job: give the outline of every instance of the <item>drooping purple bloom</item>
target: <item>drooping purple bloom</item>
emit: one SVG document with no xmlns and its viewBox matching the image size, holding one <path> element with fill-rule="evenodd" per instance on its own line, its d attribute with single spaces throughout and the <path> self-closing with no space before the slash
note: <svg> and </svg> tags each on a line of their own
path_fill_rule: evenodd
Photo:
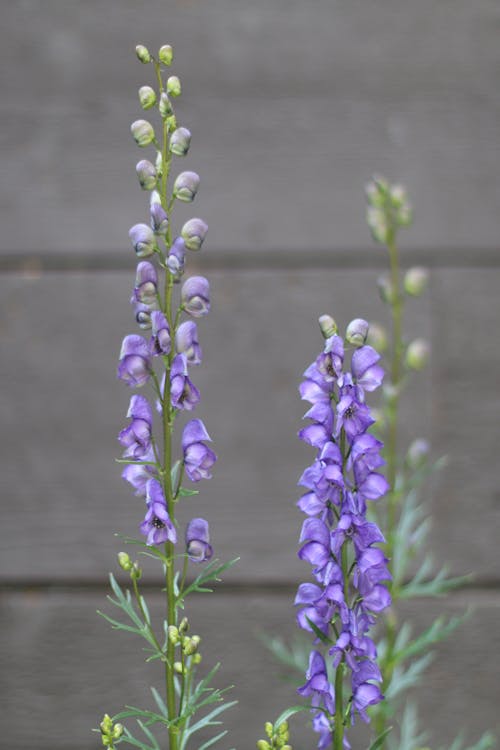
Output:
<svg viewBox="0 0 500 750">
<path fill-rule="evenodd" d="M 369 723 L 369 718 L 365 710 L 371 705 L 374 705 L 382 701 L 384 697 L 381 692 L 376 682 L 382 682 L 382 677 L 379 668 L 373 661 L 369 660 L 362 662 L 358 670 L 352 672 L 352 690 L 353 696 L 352 701 L 355 712 L 359 713 L 364 722 Z"/>
<path fill-rule="evenodd" d="M 176 349 L 178 353 L 182 353 L 186 355 L 187 362 L 192 365 L 200 365 L 202 354 L 198 340 L 197 327 L 195 321 L 185 321 L 178 327 L 175 338 Z"/>
<path fill-rule="evenodd" d="M 131 300 L 132 304 L 141 304 L 152 310 L 158 308 L 158 291 L 157 287 L 158 283 L 158 279 L 157 272 L 153 264 L 148 261 L 141 261 L 137 266 L 136 273 L 135 284 Z"/>
<path fill-rule="evenodd" d="M 200 395 L 199 391 L 193 384 L 188 375 L 187 359 L 185 354 L 177 354 L 173 359 L 170 376 L 171 386 L 170 393 L 172 406 L 177 409 L 182 409 L 190 411 L 193 410 L 200 400 Z"/>
<path fill-rule="evenodd" d="M 209 282 L 205 277 L 197 276 L 187 278 L 182 287 L 181 294 L 183 307 L 186 312 L 193 317 L 201 317 L 208 314 L 210 310 L 210 293 Z"/>
<path fill-rule="evenodd" d="M 334 690 L 328 679 L 325 661 L 322 655 L 317 651 L 313 650 L 310 654 L 309 665 L 306 675 L 306 683 L 296 691 L 304 697 L 311 697 L 311 703 L 313 707 L 324 707 L 332 716 L 335 712 L 335 707 Z"/>
<path fill-rule="evenodd" d="M 167 257 L 167 266 L 175 281 L 179 280 L 183 274 L 185 262 L 185 256 L 186 250 L 184 241 L 182 237 L 177 237 L 170 248 Z"/>
<path fill-rule="evenodd" d="M 202 518 L 196 518 L 191 520 L 188 524 L 185 537 L 186 543 L 186 548 L 188 556 L 191 561 L 200 563 L 210 560 L 213 555 L 213 549 L 210 544 L 209 529 L 208 522 Z"/>
<path fill-rule="evenodd" d="M 147 511 L 144 520 L 140 526 L 140 530 L 147 538 L 146 543 L 150 546 L 162 544 L 168 541 L 176 544 L 177 538 L 177 533 L 168 513 L 167 506 L 163 490 L 159 481 L 155 479 L 150 479 L 146 486 L 146 497 Z"/>
<path fill-rule="evenodd" d="M 171 349 L 171 338 L 169 324 L 163 312 L 159 311 L 154 311 L 151 315 L 152 330 L 151 349 L 153 355 L 167 355 Z"/>
<path fill-rule="evenodd" d="M 147 341 L 141 336 L 132 334 L 125 337 L 121 348 L 117 376 L 132 387 L 139 387 L 145 384 L 149 380 L 151 373 L 151 355 Z"/>
<path fill-rule="evenodd" d="M 371 346 L 365 345 L 355 351 L 352 356 L 352 372 L 354 380 L 358 385 L 362 386 L 364 390 L 371 392 L 381 385 L 384 375 L 384 371 L 382 367 L 376 364 L 380 360 L 380 356 Z"/>
<path fill-rule="evenodd" d="M 150 461 L 152 464 L 130 464 L 124 468 L 121 477 L 134 487 L 134 494 L 139 497 L 145 497 L 147 482 L 153 478 L 158 478 L 157 470 L 155 466 L 155 458 L 151 448 L 142 458 L 143 461 Z"/>
<path fill-rule="evenodd" d="M 153 230 L 148 225 L 141 223 L 135 225 L 130 229 L 129 234 L 130 239 L 136 253 L 139 258 L 147 257 L 153 255 L 157 249 L 156 239 Z"/>
<path fill-rule="evenodd" d="M 206 478 L 211 478 L 210 470 L 217 459 L 216 454 L 204 443 L 207 441 L 211 442 L 211 439 L 201 419 L 192 419 L 185 426 L 183 431 L 182 440 L 183 459 L 186 473 L 192 482 L 196 482 Z"/>
<path fill-rule="evenodd" d="M 141 395 L 132 395 L 126 418 L 131 418 L 131 423 L 119 433 L 118 440 L 125 449 L 123 457 L 131 457 L 137 460 L 142 459 L 147 455 L 151 447 L 152 433 L 152 411 L 149 403 L 145 397 Z"/>
<path fill-rule="evenodd" d="M 194 218 L 186 222 L 182 228 L 181 233 L 187 249 L 195 251 L 200 250 L 208 230 L 208 226 L 202 219 Z"/>
<path fill-rule="evenodd" d="M 153 191 L 151 195 L 150 206 L 151 227 L 155 235 L 156 234 L 165 234 L 168 227 L 168 217 L 166 212 L 161 203 L 160 195 L 157 191 Z"/>
</svg>

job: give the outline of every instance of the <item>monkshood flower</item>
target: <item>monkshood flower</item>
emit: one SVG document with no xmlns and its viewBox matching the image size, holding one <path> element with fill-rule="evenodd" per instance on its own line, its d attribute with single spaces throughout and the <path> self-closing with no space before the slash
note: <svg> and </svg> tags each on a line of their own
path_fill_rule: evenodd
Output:
<svg viewBox="0 0 500 750">
<path fill-rule="evenodd" d="M 129 235 L 131 242 L 138 257 L 142 258 L 154 255 L 157 249 L 156 240 L 153 230 L 147 224 L 140 223 L 133 226 L 129 231 Z"/>
<path fill-rule="evenodd" d="M 357 318 L 349 325 L 345 342 L 336 332 L 326 336 L 324 350 L 306 370 L 299 390 L 302 397 L 312 405 L 305 415 L 310 424 L 298 432 L 301 440 L 316 449 L 315 459 L 298 480 L 308 490 L 297 503 L 307 517 L 302 526 L 298 556 L 310 564 L 316 583 L 301 583 L 295 601 L 298 626 L 316 635 L 316 643 L 320 644 L 319 633 L 328 650 L 325 657 L 317 648 L 311 652 L 307 681 L 297 692 L 310 699 L 313 707 L 313 727 L 319 734 L 319 749 L 333 742 L 336 749 L 348 745 L 345 730 L 357 714 L 367 721 L 367 707 L 381 701 L 383 697 L 378 685 L 382 680 L 376 661 L 376 647 L 369 634 L 376 615 L 390 604 L 390 596 L 384 583 L 390 579 L 386 558 L 378 545 L 386 542 L 378 526 L 366 518 L 367 503 L 379 500 L 388 490 L 387 480 L 376 470 L 385 463 L 380 454 L 382 443 L 367 432 L 374 421 L 364 396 L 382 384 L 384 372 L 378 363 L 380 357 L 372 347 L 364 344 L 368 330 L 367 322 Z M 321 316 L 320 327 L 329 333 L 337 330 L 332 318 Z M 348 344 L 354 347 L 349 368 L 346 361 Z"/>
<path fill-rule="evenodd" d="M 168 355 L 171 349 L 171 341 L 170 328 L 165 316 L 161 311 L 154 311 L 151 315 L 152 332 L 151 345 L 151 351 L 153 355 Z"/>
<path fill-rule="evenodd" d="M 182 446 L 184 466 L 187 474 L 191 481 L 195 482 L 211 477 L 210 471 L 217 458 L 216 454 L 204 443 L 212 441 L 201 419 L 192 419 L 184 427 L 182 438 Z"/>
<path fill-rule="evenodd" d="M 193 317 L 201 317 L 208 314 L 210 310 L 210 293 L 209 282 L 205 277 L 197 276 L 187 278 L 182 287 L 181 294 L 183 308 L 187 313 Z"/>
<path fill-rule="evenodd" d="M 181 234 L 184 240 L 186 248 L 193 251 L 198 251 L 201 247 L 208 231 L 208 225 L 202 220 L 198 218 L 193 218 L 184 224 L 181 231 Z"/>
<path fill-rule="evenodd" d="M 136 496 L 145 498 L 147 484 L 150 479 L 158 477 L 153 450 L 151 448 L 141 457 L 142 462 L 138 464 L 130 464 L 126 466 L 122 473 L 122 478 L 126 480 L 133 488 Z"/>
<path fill-rule="evenodd" d="M 121 348 L 117 376 L 132 387 L 139 387 L 144 385 L 149 379 L 151 375 L 151 356 L 149 346 L 146 340 L 141 336 L 132 334 L 125 337 Z"/>
<path fill-rule="evenodd" d="M 162 235 L 165 234 L 168 228 L 168 216 L 161 203 L 161 199 L 159 194 L 157 191 L 153 191 L 150 200 L 150 207 L 151 227 L 154 233 Z"/>
<path fill-rule="evenodd" d="M 135 284 L 131 300 L 131 304 L 141 304 L 152 310 L 158 308 L 158 275 L 155 267 L 150 261 L 141 261 L 137 266 L 136 273 Z"/>
<path fill-rule="evenodd" d="M 173 133 L 170 139 L 170 151 L 177 156 L 182 156 L 186 155 L 189 149 L 191 138 L 191 133 L 186 127 L 178 127 Z"/>
<path fill-rule="evenodd" d="M 210 560 L 213 555 L 213 549 L 210 544 L 209 529 L 208 522 L 202 518 L 194 518 L 188 524 L 185 535 L 186 545 L 186 549 L 188 556 L 191 561 L 200 563 Z"/>
<path fill-rule="evenodd" d="M 179 281 L 184 271 L 185 259 L 185 254 L 186 250 L 184 241 L 182 237 L 177 237 L 169 250 L 167 258 L 167 265 L 168 269 L 172 275 L 174 281 Z"/>
<path fill-rule="evenodd" d="M 199 187 L 200 179 L 198 174 L 190 171 L 180 173 L 175 181 L 173 191 L 176 198 L 184 202 L 193 202 Z"/>
<path fill-rule="evenodd" d="M 202 356 L 201 348 L 198 341 L 197 325 L 192 321 L 184 321 L 177 330 L 176 334 L 175 343 L 177 352 L 185 354 L 188 363 L 192 365 L 200 365 Z"/>
<path fill-rule="evenodd" d="M 170 391 L 171 397 L 171 404 L 176 409 L 193 410 L 200 400 L 200 395 L 199 391 L 194 385 L 190 379 L 188 373 L 188 361 L 186 355 L 181 353 L 176 355 L 172 363 L 171 372 L 171 387 Z"/>
<path fill-rule="evenodd" d="M 147 484 L 146 489 L 146 497 L 147 511 L 144 520 L 140 526 L 140 530 L 147 538 L 147 542 L 148 546 L 163 544 L 168 541 L 176 543 L 177 537 L 176 529 L 171 520 L 168 512 L 165 497 L 160 482 L 155 479 L 150 479 Z"/>
<path fill-rule="evenodd" d="M 148 453 L 151 447 L 152 435 L 152 412 L 150 404 L 144 396 L 140 395 L 133 395 L 130 402 L 129 409 L 126 416 L 131 419 L 130 425 L 120 432 L 118 438 L 121 445 L 125 447 L 123 457 L 132 457 L 135 459 L 143 459 Z"/>
</svg>

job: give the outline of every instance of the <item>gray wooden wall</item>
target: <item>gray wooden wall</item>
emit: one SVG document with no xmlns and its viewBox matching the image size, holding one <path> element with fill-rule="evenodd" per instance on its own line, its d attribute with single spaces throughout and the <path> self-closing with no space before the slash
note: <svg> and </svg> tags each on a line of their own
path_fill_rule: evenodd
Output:
<svg viewBox="0 0 500 750">
<path fill-rule="evenodd" d="M 297 477 L 312 455 L 295 437 L 303 411 L 296 389 L 302 371 L 320 347 L 316 316 L 329 311 L 344 324 L 355 315 L 384 320 L 374 283 L 386 261 L 382 250 L 372 247 L 364 221 L 363 183 L 375 170 L 407 184 L 415 206 L 416 223 L 403 239 L 405 263 L 425 263 L 431 270 L 430 291 L 407 309 L 408 331 L 430 337 L 433 353 L 429 370 L 412 384 L 403 429 L 404 439 L 425 434 L 450 461 L 432 490 L 433 556 L 457 574 L 475 571 L 475 583 L 441 602 L 420 602 L 409 610 L 419 629 L 441 610 L 449 614 L 473 607 L 471 619 L 439 650 L 426 687 L 417 694 L 433 747 L 448 744 L 462 725 L 471 740 L 488 727 L 499 732 L 500 604 L 500 496 L 498 488 L 499 358 L 500 3 L 496 0 L 311 0 L 163 0 L 16 0 L 2 5 L 0 29 L 1 122 L 0 225 L 0 304 L 2 464 L 1 585 L 1 746 L 13 750 L 87 750 L 100 744 L 90 731 L 104 711 L 116 712 L 124 702 L 138 703 L 157 675 L 146 673 L 134 640 L 114 635 L 94 612 L 105 603 L 106 578 L 120 546 L 112 532 L 134 534 L 143 509 L 118 477 L 116 435 L 123 425 L 130 392 L 114 376 L 121 336 L 133 330 L 129 299 L 134 263 L 127 236 L 130 225 L 147 217 L 144 196 L 137 187 L 134 168 L 138 156 L 128 126 L 139 115 L 136 87 L 150 81 L 132 53 L 136 43 L 173 43 L 185 94 L 177 109 L 194 136 L 186 167 L 198 170 L 203 180 L 196 211 L 210 223 L 209 236 L 195 268 L 211 277 L 214 313 L 201 323 L 205 362 L 197 380 L 204 399 L 199 411 L 215 439 L 219 460 L 214 477 L 190 507 L 210 519 L 217 556 L 242 560 L 213 596 L 192 601 L 191 617 L 205 640 L 206 665 L 223 658 L 222 682 L 233 683 L 240 705 L 228 717 L 233 747 L 252 748 L 263 723 L 296 698 L 257 639 L 259 632 L 294 635 L 292 603 L 295 586 L 308 572 L 294 557 L 301 518 L 295 507 Z M 298 732 L 296 750 L 314 745 Z"/>
</svg>

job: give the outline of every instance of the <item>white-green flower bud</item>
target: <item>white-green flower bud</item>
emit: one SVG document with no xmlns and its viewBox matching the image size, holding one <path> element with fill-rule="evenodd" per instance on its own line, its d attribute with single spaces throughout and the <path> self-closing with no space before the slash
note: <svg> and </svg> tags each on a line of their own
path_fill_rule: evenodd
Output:
<svg viewBox="0 0 500 750">
<path fill-rule="evenodd" d="M 419 267 L 413 267 L 407 271 L 404 277 L 404 288 L 408 295 L 419 297 L 427 286 L 429 276 L 428 272 L 425 268 Z"/>
<path fill-rule="evenodd" d="M 166 121 L 167 129 L 169 134 L 173 133 L 176 130 L 177 126 L 177 121 L 175 115 L 172 114 L 171 116 L 166 118 L 165 123 Z"/>
<path fill-rule="evenodd" d="M 196 251 L 200 250 L 206 236 L 208 229 L 208 225 L 202 219 L 196 218 L 192 218 L 184 224 L 181 230 L 181 235 L 184 241 L 186 248 L 193 251 Z"/>
<path fill-rule="evenodd" d="M 406 351 L 405 360 L 406 366 L 410 369 L 419 371 L 425 367 L 429 358 L 429 344 L 423 339 L 419 338 L 411 342 L 408 346 Z"/>
<path fill-rule="evenodd" d="M 403 228 L 408 227 L 411 225 L 413 218 L 413 213 L 410 205 L 408 204 L 398 209 L 396 215 L 396 220 L 398 225 Z"/>
<path fill-rule="evenodd" d="M 103 733 L 108 733 L 112 730 L 113 724 L 111 717 L 107 714 L 105 714 L 100 724 L 100 728 Z"/>
<path fill-rule="evenodd" d="M 161 151 L 157 151 L 157 154 L 155 162 L 155 168 L 159 179 L 161 178 L 163 171 L 163 155 Z"/>
<path fill-rule="evenodd" d="M 198 652 L 192 656 L 192 663 L 196 665 L 202 662 L 202 657 L 200 653 Z"/>
<path fill-rule="evenodd" d="M 386 351 L 388 347 L 388 336 L 384 327 L 379 324 L 374 322 L 370 322 L 366 343 L 373 347 L 380 353 L 382 353 Z"/>
<path fill-rule="evenodd" d="M 174 661 L 173 667 L 174 671 L 179 674 L 183 674 L 184 671 L 182 663 L 179 661 L 175 662 Z"/>
<path fill-rule="evenodd" d="M 138 146 L 143 147 L 147 146 L 155 140 L 155 135 L 153 127 L 148 121 L 140 119 L 132 123 L 131 128 L 131 132 L 134 139 Z"/>
<path fill-rule="evenodd" d="M 181 621 L 178 628 L 180 633 L 184 634 L 188 631 L 189 627 L 189 625 L 187 617 L 183 617 Z"/>
<path fill-rule="evenodd" d="M 173 60 L 173 50 L 171 45 L 165 44 L 159 49 L 158 56 L 160 61 L 165 65 L 170 66 Z"/>
<path fill-rule="evenodd" d="M 128 572 L 133 568 L 133 564 L 128 554 L 122 551 L 118 553 L 118 561 L 119 565 L 124 571 Z"/>
<path fill-rule="evenodd" d="M 333 318 L 329 315 L 324 314 L 320 316 L 318 320 L 321 332 L 324 338 L 327 339 L 336 334 L 338 330 L 337 324 Z"/>
<path fill-rule="evenodd" d="M 176 76 L 171 76 L 167 79 L 166 86 L 167 93 L 171 96 L 175 98 L 181 95 L 181 84 L 179 78 Z"/>
<path fill-rule="evenodd" d="M 113 732 L 113 740 L 117 740 L 122 736 L 124 732 L 124 728 L 122 724 L 121 723 L 117 723 L 114 727 Z"/>
<path fill-rule="evenodd" d="M 142 574 L 142 570 L 139 565 L 137 561 L 133 563 L 132 569 L 130 574 L 132 579 L 137 580 L 141 578 Z"/>
<path fill-rule="evenodd" d="M 256 744 L 257 750 L 271 750 L 271 745 L 265 740 L 258 740 Z"/>
<path fill-rule="evenodd" d="M 184 654 L 188 656 L 195 654 L 198 648 L 200 640 L 198 636 L 194 636 L 190 638 L 183 638 L 182 649 Z"/>
<path fill-rule="evenodd" d="M 366 197 L 370 205 L 380 208 L 385 205 L 389 190 L 389 184 L 386 179 L 378 175 L 374 175 L 370 181 L 366 184 L 365 189 Z"/>
<path fill-rule="evenodd" d="M 157 172 L 153 164 L 147 160 L 141 160 L 136 165 L 136 171 L 142 190 L 152 190 L 156 187 L 157 181 Z"/>
<path fill-rule="evenodd" d="M 266 722 L 265 725 L 265 731 L 269 739 L 271 739 L 273 735 L 274 728 L 272 723 L 270 722 Z"/>
<path fill-rule="evenodd" d="M 366 219 L 372 235 L 373 239 L 380 244 L 387 244 L 389 236 L 389 228 L 386 215 L 382 209 L 371 206 L 369 206 L 367 210 Z"/>
<path fill-rule="evenodd" d="M 146 110 L 151 108 L 155 105 L 156 101 L 156 94 L 154 90 L 151 86 L 145 85 L 139 88 L 138 94 L 140 103 L 143 109 Z"/>
<path fill-rule="evenodd" d="M 406 456 L 406 463 L 410 469 L 415 470 L 421 467 L 425 463 L 430 451 L 430 445 L 425 439 L 416 439 L 411 444 L 408 449 Z"/>
<path fill-rule="evenodd" d="M 199 187 L 200 179 L 197 173 L 190 171 L 180 173 L 175 181 L 173 188 L 173 195 L 179 200 L 185 202 L 193 202 Z"/>
<path fill-rule="evenodd" d="M 377 280 L 378 287 L 380 296 L 383 302 L 389 304 L 393 304 L 396 298 L 395 290 L 394 289 L 390 278 L 386 275 L 381 275 Z"/>
<path fill-rule="evenodd" d="M 173 110 L 171 102 L 166 92 L 162 92 L 160 96 L 159 109 L 160 115 L 164 118 L 170 117 L 173 114 Z"/>
<path fill-rule="evenodd" d="M 151 62 L 151 56 L 149 51 L 144 45 L 138 44 L 135 49 L 137 57 L 139 61 L 145 64 Z"/>
<path fill-rule="evenodd" d="M 188 152 L 191 139 L 191 133 L 186 127 L 178 127 L 172 134 L 170 139 L 169 148 L 171 152 L 178 156 L 184 156 Z"/>
<path fill-rule="evenodd" d="M 353 319 L 348 325 L 346 331 L 346 341 L 356 347 L 360 347 L 364 345 L 368 336 L 369 325 L 367 321 L 363 319 Z"/>
<path fill-rule="evenodd" d="M 180 642 L 180 638 L 179 631 L 177 627 L 173 625 L 169 625 L 167 630 L 168 634 L 168 639 L 174 646 L 178 644 Z"/>
</svg>

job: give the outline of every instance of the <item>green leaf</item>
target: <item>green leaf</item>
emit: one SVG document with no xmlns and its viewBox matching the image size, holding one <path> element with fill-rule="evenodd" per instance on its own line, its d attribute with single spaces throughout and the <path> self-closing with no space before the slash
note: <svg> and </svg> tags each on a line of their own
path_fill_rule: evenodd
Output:
<svg viewBox="0 0 500 750">
<path fill-rule="evenodd" d="M 156 704 L 162 715 L 168 720 L 168 710 L 166 705 L 159 693 L 154 687 L 151 687 L 151 691 Z"/>
<path fill-rule="evenodd" d="M 321 640 L 323 644 L 328 645 L 332 645 L 333 641 L 327 636 L 318 628 L 314 622 L 312 622 L 306 615 L 306 619 L 308 623 L 317 637 Z"/>
<path fill-rule="evenodd" d="M 377 750 L 383 745 L 384 741 L 388 734 L 392 731 L 393 727 L 389 727 L 376 738 L 371 744 L 367 750 Z"/>
<path fill-rule="evenodd" d="M 160 714 L 158 714 L 152 711 L 142 709 L 132 706 L 125 706 L 125 710 L 120 712 L 113 717 L 113 721 L 116 722 L 130 717 L 135 718 L 139 717 L 147 720 L 146 726 L 152 725 L 158 723 L 160 723 L 168 727 L 174 724 L 168 718 Z"/>
<path fill-rule="evenodd" d="M 228 732 L 228 730 L 225 730 L 209 740 L 197 749 L 200 750 L 206 750 L 213 745 L 218 741 L 224 737 Z"/>
<path fill-rule="evenodd" d="M 181 460 L 177 460 L 172 467 L 171 472 L 171 485 L 174 489 L 177 486 L 181 464 Z"/>
<path fill-rule="evenodd" d="M 283 711 L 278 718 L 274 723 L 274 730 L 276 733 L 280 726 L 292 716 L 300 712 L 309 711 L 311 710 L 311 706 L 293 706 Z"/>
<path fill-rule="evenodd" d="M 432 646 L 438 643 L 446 638 L 471 615 L 469 611 L 460 616 L 451 617 L 447 622 L 445 616 L 440 616 L 433 622 L 431 626 L 403 648 L 395 652 L 393 659 L 393 663 L 400 663 L 405 660 L 426 651 Z"/>
<path fill-rule="evenodd" d="M 187 488 L 181 487 L 180 486 L 177 497 L 187 497 L 194 496 L 199 494 L 199 490 L 192 490 Z"/>
<path fill-rule="evenodd" d="M 310 649 L 310 642 L 302 637 L 296 637 L 289 646 L 281 637 L 271 636 L 264 633 L 258 635 L 260 640 L 279 662 L 300 675 L 300 683 L 297 675 L 292 679 L 299 685 L 303 680 L 304 674 L 307 668 Z"/>
<path fill-rule="evenodd" d="M 194 592 L 212 592 L 212 589 L 205 585 L 210 582 L 217 582 L 221 580 L 219 576 L 224 572 L 235 564 L 241 558 L 237 558 L 233 560 L 219 565 L 219 560 L 214 560 L 208 563 L 197 577 L 180 592 L 176 599 L 176 607 L 185 599 L 188 594 Z"/>
</svg>

